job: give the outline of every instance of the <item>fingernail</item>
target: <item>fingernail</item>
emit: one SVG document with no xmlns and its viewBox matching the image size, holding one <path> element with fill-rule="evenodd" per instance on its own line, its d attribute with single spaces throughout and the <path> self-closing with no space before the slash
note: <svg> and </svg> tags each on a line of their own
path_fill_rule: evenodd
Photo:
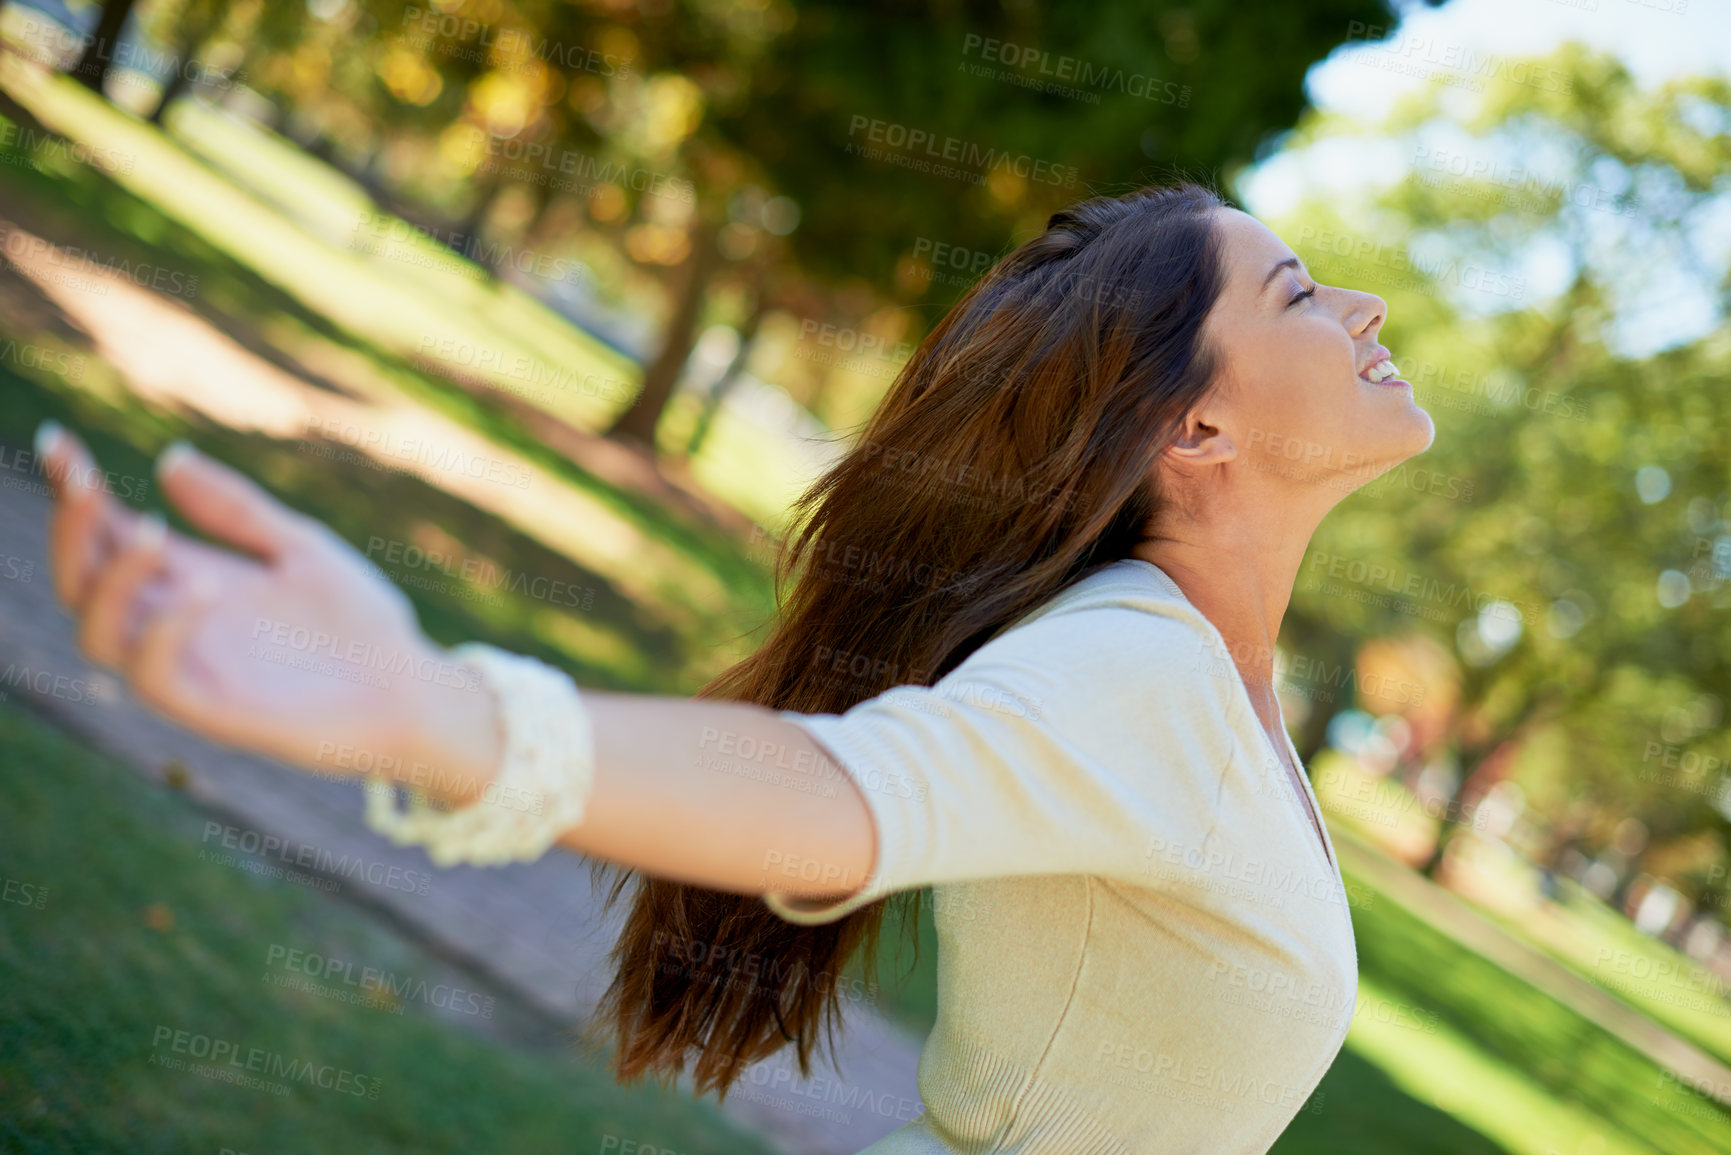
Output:
<svg viewBox="0 0 1731 1155">
<path fill-rule="evenodd" d="M 166 539 L 166 526 L 164 518 L 159 512 L 151 511 L 144 514 L 138 526 L 135 544 L 142 548 L 153 550 L 160 548 Z"/>
<path fill-rule="evenodd" d="M 196 452 L 187 441 L 177 438 L 170 442 L 158 457 L 155 469 L 159 478 L 165 477 Z"/>
<path fill-rule="evenodd" d="M 35 433 L 33 442 L 36 455 L 40 458 L 50 456 L 61 444 L 64 431 L 60 423 L 51 418 L 41 421 Z"/>
</svg>

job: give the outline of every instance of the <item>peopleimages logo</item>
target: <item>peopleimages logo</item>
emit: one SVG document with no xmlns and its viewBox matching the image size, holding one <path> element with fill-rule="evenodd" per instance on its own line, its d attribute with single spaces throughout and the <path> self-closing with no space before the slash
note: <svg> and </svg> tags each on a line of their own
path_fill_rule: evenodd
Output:
<svg viewBox="0 0 1731 1155">
<path fill-rule="evenodd" d="M 995 73 L 990 69 L 964 63 L 961 69 L 974 75 L 1006 80 L 1041 91 L 1098 104 L 1101 95 L 1092 89 L 1188 108 L 1192 88 L 1156 77 L 1083 59 L 969 33 L 964 38 L 962 56 L 966 58 L 977 54 L 983 62 L 1005 64 L 1013 73 Z"/>
<path fill-rule="evenodd" d="M 0 163 L 19 164 L 32 159 L 41 160 L 51 158 L 62 159 L 121 174 L 131 173 L 135 163 L 132 155 L 115 152 L 111 149 L 78 141 L 66 140 L 44 129 L 38 130 L 12 123 L 0 124 L 0 146 L 8 150 L 10 155 L 0 156 Z"/>
<path fill-rule="evenodd" d="M 29 343 L 20 343 L 13 340 L 0 341 L 0 362 L 9 361 L 27 369 L 37 369 L 53 373 L 69 380 L 77 381 L 82 379 L 86 361 L 83 356 L 60 351 Z"/>
<path fill-rule="evenodd" d="M 421 895 L 429 893 L 431 873 L 346 853 L 339 855 L 324 848 L 213 821 L 206 821 L 199 858 L 235 866 L 237 861 L 234 855 L 223 856 L 210 849 L 213 839 L 225 850 L 267 859 L 274 858 L 286 864 L 316 871 L 334 885 L 336 879 L 360 880 L 377 887 Z"/>
<path fill-rule="evenodd" d="M 137 287 L 165 294 L 190 298 L 196 295 L 199 283 L 198 275 L 141 261 L 135 264 L 124 258 L 106 256 L 86 249 L 56 245 L 43 238 L 27 233 L 8 222 L 0 222 L 0 248 L 10 260 L 21 264 L 37 261 L 64 271 L 70 277 L 85 274 L 120 277 Z M 101 279 L 85 282 L 67 281 L 73 287 L 87 287 L 100 294 L 106 294 L 107 286 Z"/>
<path fill-rule="evenodd" d="M 570 44 L 539 36 L 527 30 L 497 26 L 443 11 L 430 10 L 410 5 L 403 10 L 403 24 L 409 31 L 410 44 L 427 49 L 431 37 L 438 36 L 461 43 L 438 46 L 440 54 L 479 63 L 492 63 L 508 71 L 521 66 L 520 61 L 539 60 L 566 72 L 585 71 L 606 77 L 630 75 L 632 60 L 576 44 Z"/>
<path fill-rule="evenodd" d="M 0 685 L 10 689 L 21 689 L 40 697 L 49 697 L 74 704 L 95 705 L 98 700 L 94 685 L 83 679 L 77 679 L 25 664 L 10 663 L 0 673 Z"/>
<path fill-rule="evenodd" d="M 243 1048 L 233 1041 L 156 1024 L 153 1035 L 150 1064 L 176 1070 L 188 1069 L 203 1076 L 286 1094 L 286 1084 L 265 1085 L 257 1075 L 370 1099 L 379 1098 L 380 1079 L 329 1064 L 297 1059 L 258 1047 Z M 190 1065 L 176 1054 L 204 1061 Z"/>
<path fill-rule="evenodd" d="M 846 152 L 876 160 L 886 160 L 901 167 L 981 183 L 995 170 L 1004 170 L 1037 183 L 1071 187 L 1079 180 L 1079 169 L 1022 154 L 1016 154 L 925 129 L 854 114 L 850 119 Z"/>
<path fill-rule="evenodd" d="M 280 944 L 270 944 L 266 952 L 266 966 L 287 973 L 283 975 L 266 974 L 266 981 L 278 986 L 297 987 L 291 976 L 297 975 L 324 984 L 339 983 L 367 1002 L 393 1005 L 408 1002 L 415 1002 L 449 1011 L 492 1019 L 496 998 L 443 983 L 428 983 L 425 979 L 368 966 L 359 966 L 352 961 Z M 320 989 L 309 993 L 330 993 Z"/>
</svg>

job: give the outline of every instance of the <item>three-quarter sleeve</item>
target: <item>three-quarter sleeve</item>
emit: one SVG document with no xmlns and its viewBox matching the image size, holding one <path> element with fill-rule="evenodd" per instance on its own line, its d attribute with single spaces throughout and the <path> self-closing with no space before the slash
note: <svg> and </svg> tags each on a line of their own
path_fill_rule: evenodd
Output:
<svg viewBox="0 0 1731 1155">
<path fill-rule="evenodd" d="M 1145 882 L 1152 855 L 1180 847 L 1201 849 L 1216 822 L 1222 777 L 1233 756 L 1231 688 L 1207 637 L 1181 609 L 1168 614 L 1113 604 L 1052 611 L 992 638 L 932 687 L 897 686 L 840 714 L 781 713 L 807 731 L 860 787 L 876 832 L 873 872 L 861 889 L 839 900 L 816 903 L 770 892 L 764 901 L 783 918 L 803 925 L 829 922 L 894 892 L 947 882 L 1032 874 L 1089 874 Z"/>
</svg>

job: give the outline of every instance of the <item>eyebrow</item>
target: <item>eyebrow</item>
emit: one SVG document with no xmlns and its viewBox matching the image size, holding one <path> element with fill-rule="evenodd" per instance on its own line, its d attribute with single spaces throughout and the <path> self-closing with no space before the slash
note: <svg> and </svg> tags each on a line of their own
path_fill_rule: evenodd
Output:
<svg viewBox="0 0 1731 1155">
<path fill-rule="evenodd" d="M 1289 268 L 1301 268 L 1301 260 L 1295 256 L 1286 259 L 1276 264 L 1267 275 L 1258 293 L 1266 291 L 1269 284 L 1282 269 Z"/>
</svg>

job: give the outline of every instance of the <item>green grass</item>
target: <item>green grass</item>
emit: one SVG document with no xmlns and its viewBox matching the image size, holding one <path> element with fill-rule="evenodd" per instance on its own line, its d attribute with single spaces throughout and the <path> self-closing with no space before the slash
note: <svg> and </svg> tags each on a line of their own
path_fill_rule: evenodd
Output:
<svg viewBox="0 0 1731 1155">
<path fill-rule="evenodd" d="M 429 333 L 635 384 L 636 370 L 517 289 L 458 269 L 438 247 L 413 240 L 375 256 L 354 251 L 354 221 L 370 207 L 352 183 L 275 136 L 184 104 L 171 139 L 58 80 L 28 101 L 76 139 L 133 157 L 132 171 L 111 176 L 43 154 L 0 156 L 0 196 L 11 219 L 50 239 L 199 276 L 200 292 L 185 304 L 257 356 L 324 387 L 376 400 L 407 400 L 463 424 L 549 471 L 591 530 L 557 542 L 472 506 L 422 481 L 304 453 L 300 443 L 227 428 L 142 402 L 52 303 L 10 274 L 0 335 L 87 356 L 77 381 L 0 362 L 0 442 L 21 447 L 40 418 L 53 415 L 86 436 L 108 468 L 142 478 L 165 440 L 185 435 L 354 541 L 447 539 L 506 568 L 595 591 L 593 608 L 580 613 L 505 593 L 492 605 L 453 589 L 405 585 L 431 635 L 448 644 L 477 637 L 563 665 L 589 685 L 683 693 L 745 651 L 772 605 L 766 574 L 740 541 L 554 454 L 506 408 L 416 355 Z M 750 1150 L 702 1106 L 665 1093 L 618 1090 L 599 1069 L 491 1045 L 413 1015 L 398 1018 L 264 987 L 257 978 L 260 943 L 316 937 L 404 970 L 437 965 L 342 903 L 197 861 L 197 815 L 185 804 L 0 707 L 0 783 L 9 809 L 0 870 L 51 895 L 43 910 L 1 904 L 0 1137 L 7 1149 L 52 1150 L 47 1135 L 63 1135 L 68 1149 L 545 1150 L 626 1134 L 684 1152 Z M 1731 1149 L 1731 1117 L 1664 1080 L 1655 1065 L 1570 1010 L 1378 896 L 1355 911 L 1364 999 L 1423 1009 L 1436 1028 L 1420 1032 L 1361 1016 L 1316 1099 L 1275 1147 L 1284 1155 L 1314 1152 L 1704 1153 Z M 381 1098 L 355 1102 L 298 1088 L 287 1100 L 148 1065 L 153 1030 L 161 1023 L 377 1074 Z M 692 468 L 698 479 L 768 525 L 798 487 L 788 451 L 723 418 Z M 890 1013 L 920 1031 L 935 1015 L 935 936 L 925 904 L 919 960 L 899 982 L 893 934 L 879 969 Z M 1724 1031 L 1622 990 L 1634 1005 L 1723 1056 Z M 618 408 L 574 391 L 540 407 L 579 428 L 598 429 Z M 1627 947 L 1627 926 L 1590 925 L 1569 949 L 1541 944 L 1579 971 L 1586 950 Z M 664 445 L 681 445 L 696 416 L 691 398 L 676 398 L 661 429 Z M 173 911 L 172 928 L 150 929 L 147 909 Z"/>
<path fill-rule="evenodd" d="M 318 951 L 423 981 L 465 986 L 465 978 L 344 901 L 283 880 L 268 879 L 199 857 L 205 816 L 176 795 L 81 747 L 12 705 L 0 705 L 0 791 L 7 819 L 0 845 L 0 878 L 11 880 L 0 921 L 0 1150 L 19 1152 L 329 1151 L 349 1154 L 598 1151 L 608 1136 L 689 1153 L 761 1154 L 769 1149 L 734 1125 L 711 1104 L 653 1086 L 617 1087 L 600 1063 L 571 1047 L 521 1047 L 492 1042 L 430 1017 L 413 997 L 396 1013 L 272 986 L 263 981 L 272 944 Z M 376 1099 L 287 1079 L 287 1096 L 152 1064 L 152 1055 L 175 1057 L 171 1040 L 156 1046 L 159 1026 L 350 1072 L 379 1081 Z M 500 1023 L 519 1013 L 503 1003 L 493 1017 Z"/>
<path fill-rule="evenodd" d="M 197 295 L 176 301 L 251 354 L 320 388 L 379 404 L 415 404 L 466 426 L 544 469 L 581 520 L 561 538 L 477 507 L 418 478 L 306 452 L 306 443 L 228 427 L 140 397 L 104 355 L 103 334 L 81 324 L 13 267 L 0 271 L 0 436 L 9 484 L 35 483 L 15 458 L 45 416 L 80 432 L 112 475 L 147 481 L 155 452 L 176 435 L 237 466 L 363 548 L 372 537 L 448 543 L 509 573 L 579 589 L 591 600 L 580 609 L 405 569 L 394 573 L 439 641 L 486 640 L 563 665 L 589 686 L 686 693 L 746 649 L 773 604 L 766 570 L 738 536 L 566 460 L 485 391 L 478 394 L 414 357 L 413 336 L 426 328 L 618 377 L 618 360 L 517 290 L 481 278 L 440 285 L 403 262 L 344 253 L 155 132 L 58 85 L 49 101 L 71 111 L 73 135 L 134 156 L 134 171 L 114 177 L 58 159 L 53 148 L 0 154 L 0 200 L 12 225 L 113 261 L 156 264 L 199 279 Z M 765 1151 L 706 1105 L 669 1091 L 617 1088 L 597 1063 L 486 1042 L 415 1013 L 398 1016 L 264 985 L 258 972 L 269 943 L 322 943 L 399 974 L 438 975 L 440 965 L 354 908 L 303 889 L 197 860 L 200 817 L 185 804 L 0 705 L 0 794 L 5 797 L 0 872 L 50 896 L 43 909 L 0 903 L 0 1150 L 595 1151 L 608 1136 L 684 1153 Z M 377 1101 L 293 1085 L 287 1098 L 150 1064 L 156 1030 L 164 1026 L 378 1077 Z M 81 357 L 79 373 L 47 373 L 16 354 L 25 345 Z M 576 394 L 560 418 L 591 426 L 607 416 Z M 322 191 L 327 212 L 342 190 L 335 180 Z M 160 508 L 153 486 L 140 505 Z"/>
<path fill-rule="evenodd" d="M 1348 1043 L 1424 1097 L 1442 1096 L 1456 1114 L 1514 1151 L 1545 1155 L 1590 1150 L 1640 1152 L 1655 1155 L 1709 1155 L 1731 1149 L 1731 1114 L 1667 1079 L 1658 1065 L 1558 1000 L 1461 945 L 1349 871 L 1348 882 L 1374 898 L 1353 911 L 1363 987 L 1437 1017 L 1437 1032 L 1393 1031 L 1360 1014 Z"/>
<path fill-rule="evenodd" d="M 172 120 L 185 141 L 164 135 L 60 79 L 14 93 L 56 129 L 130 166 L 110 173 L 72 162 L 52 144 L 0 149 L 0 200 L 11 223 L 59 244 L 86 248 L 103 261 L 162 267 L 198 281 L 196 294 L 175 301 L 259 358 L 317 386 L 374 405 L 415 404 L 468 428 L 547 471 L 572 517 L 548 519 L 526 506 L 504 527 L 492 513 L 457 510 L 430 485 L 310 454 L 302 437 L 243 436 L 181 409 L 141 403 L 92 334 L 16 271 L 6 271 L 0 338 L 82 355 L 85 371 L 69 379 L 6 361 L 4 436 L 15 445 L 27 444 L 26 416 L 50 414 L 148 455 L 177 434 L 251 471 L 282 495 L 335 525 L 360 544 L 373 535 L 401 537 L 422 527 L 421 510 L 440 510 L 432 528 L 449 539 L 513 547 L 526 538 L 520 557 L 487 556 L 516 572 L 518 560 L 598 592 L 594 609 L 547 623 L 542 604 L 489 618 L 461 596 L 432 611 L 481 630 L 540 637 L 574 671 L 622 688 L 688 692 L 745 653 L 774 607 L 768 574 L 740 536 L 595 473 L 553 449 L 518 415 L 525 383 L 512 375 L 442 363 L 422 348 L 429 337 L 492 350 L 507 364 L 521 357 L 569 382 L 591 374 L 610 382 L 605 399 L 578 387 L 540 386 L 527 407 L 581 430 L 597 430 L 619 411 L 637 384 L 637 369 L 523 292 L 424 240 L 409 240 L 380 255 L 356 251 L 355 221 L 372 208 L 355 184 L 275 135 L 186 103 Z M 761 523 L 774 526 L 803 480 L 794 450 L 725 415 L 690 468 L 697 479 Z M 680 396 L 663 423 L 663 442 L 681 445 L 695 417 L 692 398 Z M 46 396 L 14 404 L 12 385 Z"/>
<path fill-rule="evenodd" d="M 1544 920 L 1521 918 L 1489 909 L 1484 912 L 1515 935 L 1722 1061 L 1731 1064 L 1731 1002 L 1724 998 L 1725 982 L 1670 945 L 1638 931 L 1633 923 L 1568 878 L 1558 879 L 1563 901 L 1546 908 Z"/>
<path fill-rule="evenodd" d="M 397 359 L 415 359 L 430 338 L 495 351 L 501 364 L 526 355 L 540 371 L 612 381 L 602 392 L 553 387 L 535 405 L 580 428 L 598 428 L 623 409 L 640 376 L 635 364 L 580 331 L 525 291 L 491 277 L 432 241 L 396 228 L 387 244 L 370 228 L 379 215 L 358 185 L 276 134 L 184 101 L 170 118 L 175 136 L 165 135 L 58 77 L 38 90 L 18 94 L 63 133 L 131 162 L 111 180 L 206 246 L 226 255 L 304 311 L 327 319 L 348 338 Z M 799 456 L 775 436 L 740 422 L 723 421 L 690 466 L 703 483 L 763 523 L 776 527 L 791 496 L 809 479 Z M 519 376 L 465 365 L 460 370 L 512 389 L 524 386 Z M 683 435 L 660 437 L 664 448 L 683 447 Z M 56 174 L 71 180 L 73 165 L 58 165 Z"/>
</svg>

